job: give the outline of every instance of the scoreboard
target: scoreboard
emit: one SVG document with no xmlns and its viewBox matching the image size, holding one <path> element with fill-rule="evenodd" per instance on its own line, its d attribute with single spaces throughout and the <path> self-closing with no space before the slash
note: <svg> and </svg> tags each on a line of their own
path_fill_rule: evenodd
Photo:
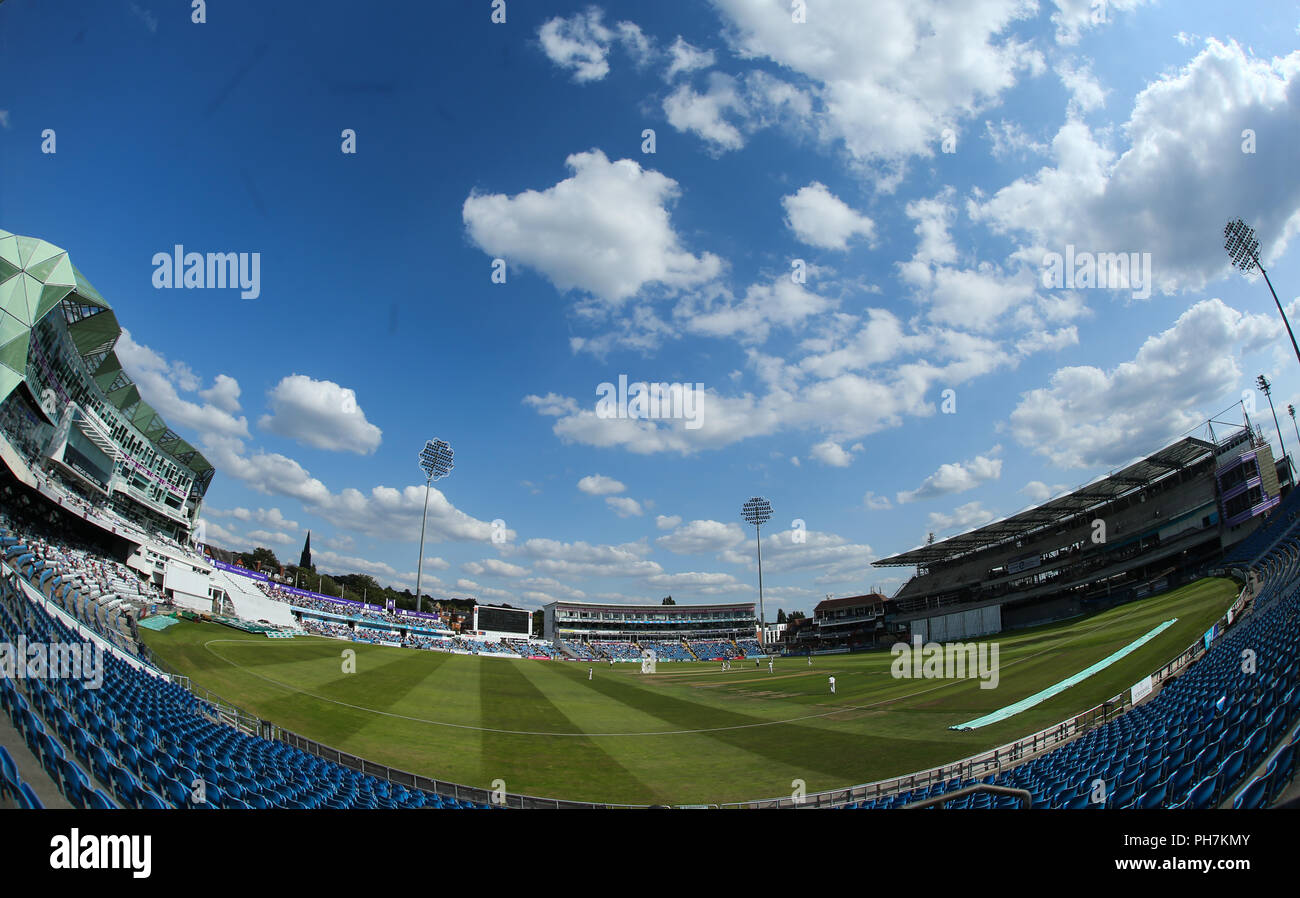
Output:
<svg viewBox="0 0 1300 898">
<path fill-rule="evenodd" d="M 532 614 L 528 610 L 475 605 L 473 612 L 473 629 L 477 631 L 489 631 L 516 634 L 527 637 L 531 634 L 532 627 L 531 620 Z"/>
</svg>

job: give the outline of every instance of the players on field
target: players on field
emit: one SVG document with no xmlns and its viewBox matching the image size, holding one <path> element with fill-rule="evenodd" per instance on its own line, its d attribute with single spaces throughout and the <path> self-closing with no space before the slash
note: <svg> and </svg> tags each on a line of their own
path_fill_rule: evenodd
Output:
<svg viewBox="0 0 1300 898">
<path fill-rule="evenodd" d="M 830 692 L 832 695 L 836 694 L 836 678 L 832 676 L 828 678 L 829 682 Z"/>
</svg>

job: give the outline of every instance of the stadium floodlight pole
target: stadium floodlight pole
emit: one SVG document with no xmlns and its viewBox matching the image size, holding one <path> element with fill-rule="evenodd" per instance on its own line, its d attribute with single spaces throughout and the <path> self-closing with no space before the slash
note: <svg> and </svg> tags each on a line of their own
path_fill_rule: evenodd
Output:
<svg viewBox="0 0 1300 898">
<path fill-rule="evenodd" d="M 419 557 L 417 564 L 417 579 L 415 601 L 415 611 L 421 612 L 421 597 L 422 567 L 425 532 L 427 521 L 427 506 L 432 482 L 442 479 L 449 474 L 453 467 L 454 452 L 446 441 L 436 439 L 427 441 L 419 455 L 419 466 L 426 475 L 426 491 L 421 531 Z"/>
<path fill-rule="evenodd" d="M 742 505 L 742 518 L 747 522 L 755 526 L 758 568 L 759 598 L 760 611 L 759 622 L 759 644 L 764 645 L 765 617 L 763 599 L 762 572 L 761 563 L 761 526 L 772 517 L 772 509 L 769 501 L 761 497 L 752 497 Z"/>
<path fill-rule="evenodd" d="M 1291 460 L 1285 449 L 1284 441 L 1281 435 L 1280 427 L 1271 398 L 1271 384 L 1263 374 L 1257 376 L 1257 386 L 1265 395 L 1268 400 L 1273 417 L 1275 421 L 1275 429 L 1278 435 L 1279 443 L 1283 458 L 1287 459 L 1289 471 L 1291 468 Z"/>
<path fill-rule="evenodd" d="M 1252 228 L 1247 225 L 1240 217 L 1226 224 L 1224 231 L 1224 247 L 1228 254 L 1232 265 L 1246 272 L 1258 268 L 1266 281 L 1291 340 L 1298 362 L 1300 362 L 1300 348 L 1284 311 L 1268 276 L 1259 259 L 1259 243 Z"/>
<path fill-rule="evenodd" d="M 1296 420 L 1296 409 L 1294 404 L 1288 404 L 1287 410 L 1293 422 L 1293 427 L 1296 431 L 1297 440 L 1297 444 L 1300 445 L 1300 425 L 1297 425 Z"/>
</svg>

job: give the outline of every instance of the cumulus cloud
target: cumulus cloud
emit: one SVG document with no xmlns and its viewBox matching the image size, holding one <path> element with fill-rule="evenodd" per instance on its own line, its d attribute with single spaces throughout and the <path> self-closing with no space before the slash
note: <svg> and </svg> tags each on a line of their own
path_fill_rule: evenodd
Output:
<svg viewBox="0 0 1300 898">
<path fill-rule="evenodd" d="M 1064 483 L 1050 486 L 1043 482 L 1035 480 L 1031 481 L 1021 488 L 1020 492 L 1036 503 L 1041 503 L 1065 491 L 1068 487 Z"/>
<path fill-rule="evenodd" d="M 979 455 L 968 461 L 943 464 L 916 489 L 897 493 L 896 501 L 900 504 L 963 492 L 973 489 L 983 483 L 1001 477 L 1002 459 L 993 457 L 1000 451 L 1000 447 L 995 447 L 988 455 Z"/>
<path fill-rule="evenodd" d="M 1281 336 L 1281 325 L 1272 316 L 1240 313 L 1217 298 L 1201 301 L 1185 311 L 1170 328 L 1145 340 L 1133 358 L 1107 370 L 1088 365 L 1060 368 L 1051 376 L 1048 386 L 1024 392 L 1010 416 L 1010 431 L 1020 443 L 1064 467 L 1111 467 L 1153 451 L 1206 419 L 1227 399 L 1238 395 L 1246 378 L 1239 363 L 1242 354 L 1260 349 Z"/>
<path fill-rule="evenodd" d="M 826 440 L 812 446 L 809 452 L 810 456 L 824 464 L 833 467 L 848 467 L 853 459 L 851 452 L 845 450 L 839 443 L 832 440 Z"/>
<path fill-rule="evenodd" d="M 836 305 L 835 301 L 822 296 L 801 284 L 795 283 L 788 274 L 781 274 L 768 281 L 750 285 L 742 298 L 736 299 L 724 291 L 715 294 L 695 293 L 683 299 L 673 312 L 688 333 L 719 338 L 735 338 L 747 343 L 761 343 L 766 341 L 772 328 L 793 329 L 821 315 Z"/>
<path fill-rule="evenodd" d="M 641 503 L 629 497 L 608 496 L 605 500 L 606 504 L 615 511 L 618 516 L 623 518 L 632 517 L 638 517 L 644 514 L 644 510 Z"/>
<path fill-rule="evenodd" d="M 1257 59 L 1236 43 L 1209 42 L 1187 66 L 1152 83 L 1138 94 L 1128 121 L 1121 130 L 1128 148 L 1118 153 L 1077 118 L 1069 118 L 1052 140 L 1053 163 L 969 204 L 971 215 L 1000 233 L 1024 235 L 1034 242 L 1020 254 L 1039 266 L 1047 252 L 1064 253 L 1069 245 L 1086 252 L 1150 253 L 1154 286 L 1164 291 L 1197 290 L 1230 270 L 1222 245 L 1222 226 L 1230 219 L 1244 214 L 1257 229 L 1265 262 L 1279 254 L 1300 227 L 1300 180 L 1293 177 L 1293 149 L 1300 137 L 1300 51 L 1270 60 Z M 1242 152 L 1247 130 L 1254 135 L 1255 153 Z"/>
<path fill-rule="evenodd" d="M 1104 27 L 1112 21 L 1112 14 L 1118 12 L 1132 12 L 1150 0 L 1106 0 L 1102 2 L 1095 0 L 1051 0 L 1056 9 L 1051 16 L 1051 21 L 1056 27 L 1056 40 L 1059 44 L 1070 45 L 1077 43 L 1084 32 L 1095 28 Z"/>
<path fill-rule="evenodd" d="M 561 291 L 578 290 L 616 306 L 651 286 L 673 291 L 714 280 L 722 271 L 722 260 L 710 253 L 695 255 L 685 250 L 671 224 L 668 206 L 680 195 L 677 182 L 628 158 L 612 162 L 598 149 L 569 156 L 566 162 L 573 176 L 542 191 L 531 190 L 515 195 L 472 193 L 463 204 L 462 215 L 471 240 L 486 253 L 538 271 Z"/>
<path fill-rule="evenodd" d="M 134 340 L 129 332 L 124 328 L 114 347 L 121 364 L 136 384 L 142 396 L 173 428 L 189 428 L 199 433 L 231 438 L 248 438 L 247 418 L 233 414 L 239 410 L 237 402 L 230 408 L 230 396 L 238 397 L 239 389 L 236 380 L 221 374 L 208 392 L 216 391 L 212 399 L 200 392 L 200 397 L 209 400 L 204 403 L 197 403 L 182 397 L 181 392 L 195 392 L 201 384 L 184 362 L 169 362 L 165 356 Z"/>
<path fill-rule="evenodd" d="M 957 507 L 951 513 L 931 512 L 928 516 L 929 523 L 935 533 L 945 535 L 953 535 L 991 522 L 996 518 L 996 514 L 982 507 L 977 500 Z"/>
<path fill-rule="evenodd" d="M 695 520 L 684 525 L 678 526 L 670 533 L 655 539 L 655 544 L 675 554 L 691 555 L 718 552 L 732 547 L 746 540 L 745 531 L 736 523 L 711 520 Z"/>
<path fill-rule="evenodd" d="M 259 419 L 259 427 L 311 447 L 333 451 L 347 451 L 363 454 L 372 453 L 381 443 L 382 431 L 368 421 L 357 401 L 354 391 L 327 380 L 318 381 L 307 376 L 295 374 L 282 379 L 268 395 L 272 412 Z"/>
<path fill-rule="evenodd" d="M 677 75 L 689 73 L 698 69 L 709 68 L 715 64 L 715 54 L 713 50 L 701 50 L 692 45 L 679 35 L 668 50 L 670 61 L 669 65 L 664 75 L 665 80 L 672 81 Z"/>
<path fill-rule="evenodd" d="M 879 161 L 888 166 L 912 155 L 931 156 L 945 128 L 957 128 L 961 121 L 987 108 L 1016 83 L 1019 70 L 1039 71 L 1043 66 L 1042 54 L 1010 33 L 1013 25 L 1033 15 L 1033 5 L 1017 0 L 999 0 L 943 6 L 899 0 L 822 0 L 810 6 L 806 22 L 791 28 L 788 4 L 755 3 L 750 0 L 714 0 L 728 26 L 726 33 L 733 48 L 741 57 L 770 60 L 813 84 L 817 103 L 812 124 L 825 142 L 840 146 L 857 162 Z"/>
<path fill-rule="evenodd" d="M 701 92 L 684 82 L 663 100 L 663 110 L 670 125 L 680 132 L 693 134 L 705 142 L 707 150 L 714 156 L 741 149 L 753 133 L 779 123 L 802 130 L 802 124 L 812 113 L 812 100 L 806 92 L 765 72 L 753 71 L 739 77 L 716 71 L 709 74 L 706 88 Z"/>
<path fill-rule="evenodd" d="M 551 61 L 561 68 L 573 71 L 573 81 L 580 83 L 602 80 L 610 71 L 608 57 L 612 44 L 619 43 L 629 52 L 638 65 L 645 65 L 653 54 L 652 42 L 635 23 L 625 21 L 617 23 L 612 29 L 603 24 L 603 11 L 595 7 L 589 8 L 570 17 L 555 17 L 546 21 L 539 29 L 538 38 L 543 50 Z"/>
<path fill-rule="evenodd" d="M 875 224 L 870 218 L 855 211 L 835 195 L 822 182 L 815 181 L 794 193 L 781 198 L 786 215 L 785 223 L 802 242 L 819 248 L 835 250 L 847 250 L 849 240 L 858 235 L 872 242 L 875 232 Z"/>
<path fill-rule="evenodd" d="M 599 474 L 584 476 L 578 483 L 579 490 L 589 495 L 599 496 L 616 494 L 624 492 L 626 488 L 623 483 L 615 479 Z"/>
</svg>

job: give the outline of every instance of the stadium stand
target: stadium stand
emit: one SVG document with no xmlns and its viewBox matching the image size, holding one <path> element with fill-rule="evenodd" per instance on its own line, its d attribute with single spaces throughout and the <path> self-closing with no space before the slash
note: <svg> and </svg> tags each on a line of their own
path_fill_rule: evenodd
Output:
<svg viewBox="0 0 1300 898">
<path fill-rule="evenodd" d="M 1144 704 L 1062 746 L 1001 773 L 978 780 L 954 780 L 868 802 L 846 804 L 852 808 L 898 808 L 981 782 L 1029 790 L 1037 807 L 1072 809 L 1095 808 L 1210 808 L 1232 799 L 1233 806 L 1261 806 L 1277 798 L 1294 774 L 1295 756 L 1300 739 L 1300 626 L 1300 529 L 1289 515 L 1278 514 L 1265 525 L 1260 544 L 1272 546 L 1256 564 L 1265 585 L 1255 598 L 1253 609 L 1210 646 L 1206 654 Z M 976 793 L 951 802 L 951 808 L 1014 807 L 1017 799 Z M 1255 673 L 1243 671 L 1242 654 L 1248 649 L 1255 653 Z M 1105 784 L 1104 801 L 1094 801 L 1097 779 Z M 1251 776 L 1262 763 L 1263 772 Z"/>
<path fill-rule="evenodd" d="M 694 657 L 701 660 L 708 660 L 733 659 L 741 657 L 742 653 L 736 644 L 726 641 L 715 641 L 693 641 L 687 643 L 689 650 Z"/>
<path fill-rule="evenodd" d="M 0 678 L 0 703 L 73 807 L 186 808 L 386 808 L 465 807 L 474 805 L 381 780 L 309 754 L 283 743 L 252 736 L 217 720 L 203 701 L 159 674 L 110 652 L 103 654 L 103 685 L 96 690 L 77 678 Z M 20 551 L 0 584 L 0 634 L 13 643 L 24 637 L 29 644 L 81 646 L 87 652 L 91 645 L 59 618 L 28 597 L 18 576 L 35 590 L 47 563 Z M 11 792 L 10 775 L 6 770 L 5 793 Z M 95 783 L 111 788 L 112 800 Z M 18 784 L 18 794 L 35 798 Z"/>
<path fill-rule="evenodd" d="M 211 575 L 212 581 L 224 589 L 233 606 L 237 615 L 248 620 L 265 620 L 280 627 L 293 628 L 298 627 L 289 606 L 282 602 L 274 601 L 255 585 L 254 581 L 214 567 Z"/>
</svg>

